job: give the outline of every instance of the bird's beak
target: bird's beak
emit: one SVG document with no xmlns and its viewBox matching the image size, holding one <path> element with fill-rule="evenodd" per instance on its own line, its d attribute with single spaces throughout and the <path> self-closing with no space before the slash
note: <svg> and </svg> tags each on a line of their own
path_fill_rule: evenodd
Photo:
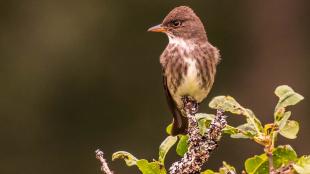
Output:
<svg viewBox="0 0 310 174">
<path fill-rule="evenodd" d="M 152 32 L 165 32 L 168 31 L 164 28 L 166 27 L 164 27 L 160 24 L 155 26 L 154 26 L 148 29 L 147 31 Z"/>
</svg>

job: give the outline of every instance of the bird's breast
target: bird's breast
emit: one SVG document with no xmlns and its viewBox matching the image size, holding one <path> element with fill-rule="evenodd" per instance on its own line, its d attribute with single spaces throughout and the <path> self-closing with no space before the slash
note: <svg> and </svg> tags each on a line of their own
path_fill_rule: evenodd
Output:
<svg viewBox="0 0 310 174">
<path fill-rule="evenodd" d="M 189 96 L 196 100 L 198 102 L 200 102 L 207 96 L 208 92 L 202 85 L 201 70 L 198 69 L 197 64 L 197 60 L 194 58 L 184 58 L 184 61 L 187 67 L 187 71 L 182 75 L 182 79 L 179 86 L 176 91 L 175 96 L 175 97 L 179 98 L 183 96 Z"/>
<path fill-rule="evenodd" d="M 178 106 L 182 106 L 182 102 L 181 98 L 184 96 L 188 96 L 200 103 L 208 94 L 210 89 L 209 86 L 213 84 L 213 80 L 208 73 L 209 68 L 208 63 L 207 54 L 205 54 L 203 50 L 194 43 L 177 38 L 169 38 L 169 43 L 161 57 L 160 61 L 163 67 L 164 71 L 167 81 L 167 85 L 170 93 Z"/>
</svg>

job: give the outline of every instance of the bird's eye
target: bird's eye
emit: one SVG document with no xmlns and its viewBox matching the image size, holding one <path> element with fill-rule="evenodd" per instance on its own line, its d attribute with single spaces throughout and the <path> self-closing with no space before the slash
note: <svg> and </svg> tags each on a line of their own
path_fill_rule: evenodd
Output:
<svg viewBox="0 0 310 174">
<path fill-rule="evenodd" d="M 171 22 L 174 27 L 178 27 L 181 26 L 182 22 L 179 20 L 175 20 L 171 21 Z"/>
</svg>

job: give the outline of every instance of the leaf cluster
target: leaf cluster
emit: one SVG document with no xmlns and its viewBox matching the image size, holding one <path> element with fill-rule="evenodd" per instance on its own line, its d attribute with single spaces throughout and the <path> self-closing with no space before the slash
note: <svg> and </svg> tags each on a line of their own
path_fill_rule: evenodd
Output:
<svg viewBox="0 0 310 174">
<path fill-rule="evenodd" d="M 261 122 L 251 110 L 242 106 L 231 96 L 219 96 L 214 98 L 209 104 L 210 108 L 222 110 L 235 115 L 239 115 L 245 117 L 245 123 L 235 127 L 228 124 L 224 129 L 223 132 L 227 134 L 232 138 L 250 139 L 264 147 L 264 153 L 249 158 L 244 162 L 245 172 L 251 174 L 266 174 L 270 172 L 270 160 L 272 160 L 272 164 L 275 170 L 285 166 L 290 165 L 293 167 L 292 173 L 310 174 L 310 156 L 304 156 L 298 157 L 297 154 L 290 145 L 278 146 L 275 145 L 278 135 L 282 136 L 289 139 L 296 139 L 299 131 L 299 125 L 297 121 L 291 119 L 291 111 L 287 111 L 288 106 L 293 106 L 303 100 L 303 97 L 288 86 L 283 85 L 276 88 L 275 94 L 279 99 L 273 114 L 274 120 L 272 123 L 268 123 L 264 125 Z M 176 153 L 182 157 L 188 150 L 188 135 L 171 136 L 171 123 L 166 130 L 169 135 L 167 137 L 160 145 L 158 159 L 150 162 L 145 159 L 138 159 L 128 152 L 120 151 L 113 154 L 112 159 L 114 160 L 119 158 L 124 159 L 128 166 L 137 166 L 140 171 L 144 174 L 165 174 L 168 172 L 165 168 L 165 159 L 166 155 L 173 145 L 177 143 L 176 148 Z M 215 116 L 212 114 L 197 113 L 195 116 L 198 121 L 199 130 L 201 134 L 204 134 Z M 225 162 L 224 161 L 222 166 L 217 173 L 209 169 L 200 173 L 204 174 L 231 174 L 236 173 L 236 169 Z M 272 159 L 269 158 L 270 154 Z"/>
</svg>

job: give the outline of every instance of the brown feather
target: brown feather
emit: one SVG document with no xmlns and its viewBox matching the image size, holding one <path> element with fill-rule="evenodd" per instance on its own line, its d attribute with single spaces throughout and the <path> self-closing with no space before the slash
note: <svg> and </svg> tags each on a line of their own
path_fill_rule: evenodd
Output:
<svg viewBox="0 0 310 174">
<path fill-rule="evenodd" d="M 188 126 L 188 122 L 187 118 L 182 115 L 181 111 L 177 108 L 176 104 L 173 99 L 171 95 L 167 86 L 167 81 L 165 76 L 163 76 L 163 84 L 167 101 L 169 108 L 173 115 L 173 124 L 172 126 L 171 135 L 176 136 L 174 135 L 182 134 L 186 134 L 186 131 Z"/>
</svg>

